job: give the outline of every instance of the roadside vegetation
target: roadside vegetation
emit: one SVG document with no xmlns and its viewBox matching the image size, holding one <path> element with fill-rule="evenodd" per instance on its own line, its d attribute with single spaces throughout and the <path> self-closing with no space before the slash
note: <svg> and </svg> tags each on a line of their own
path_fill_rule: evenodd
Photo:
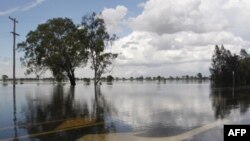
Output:
<svg viewBox="0 0 250 141">
<path fill-rule="evenodd" d="M 247 52 L 246 50 L 242 49 L 241 48 L 240 55 L 234 54 L 231 53 L 231 51 L 226 49 L 223 45 L 220 47 L 216 44 L 212 60 L 212 64 L 210 68 L 212 82 L 216 85 L 221 86 L 245 86 L 250 84 L 250 56 Z"/>
</svg>

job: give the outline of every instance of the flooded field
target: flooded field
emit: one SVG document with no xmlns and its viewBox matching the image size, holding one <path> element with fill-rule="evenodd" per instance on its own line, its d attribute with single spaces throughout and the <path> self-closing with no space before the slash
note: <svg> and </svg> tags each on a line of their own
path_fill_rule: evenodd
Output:
<svg viewBox="0 0 250 141">
<path fill-rule="evenodd" d="M 98 140 L 102 141 L 117 140 L 156 141 L 167 140 L 176 141 L 180 140 L 189 141 L 198 141 L 202 140 L 207 141 L 223 141 L 223 124 L 250 124 L 250 114 L 249 110 L 250 100 L 250 88 L 212 88 L 209 81 L 200 83 L 196 81 L 191 82 L 183 81 L 168 81 L 164 82 L 152 81 L 120 81 L 112 83 L 103 83 L 95 93 L 93 84 L 86 84 L 79 81 L 75 88 L 71 88 L 68 84 L 59 85 L 41 81 L 39 82 L 24 82 L 24 84 L 18 84 L 14 90 L 11 84 L 5 85 L 1 83 L 0 88 L 0 141 L 11 140 L 25 140 L 23 141 L 36 140 L 47 141 L 51 140 L 56 141 L 81 141 Z"/>
</svg>

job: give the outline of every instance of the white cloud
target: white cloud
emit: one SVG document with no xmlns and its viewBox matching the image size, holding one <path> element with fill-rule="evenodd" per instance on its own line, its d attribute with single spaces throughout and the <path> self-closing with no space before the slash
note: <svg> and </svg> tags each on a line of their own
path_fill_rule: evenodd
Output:
<svg viewBox="0 0 250 141">
<path fill-rule="evenodd" d="M 134 18 L 130 18 L 130 26 L 135 30 L 147 31 L 156 32 L 160 34 L 167 33 L 173 33 L 181 31 L 205 32 L 212 31 L 218 31 L 226 28 L 228 23 L 222 17 L 220 10 L 217 5 L 213 5 L 209 4 L 211 0 L 207 1 L 206 0 L 202 1 L 198 0 L 178 0 L 174 1 L 170 0 L 150 0 L 145 3 L 144 10 L 141 14 Z M 210 5 L 214 7 L 211 11 Z M 219 2 L 214 2 L 219 4 Z"/>
<path fill-rule="evenodd" d="M 145 2 L 142 2 L 140 3 L 136 6 L 143 8 L 144 8 L 145 4 Z"/>
<path fill-rule="evenodd" d="M 206 46 L 211 45 L 213 46 L 217 44 L 218 45 L 222 45 L 220 44 L 239 46 L 237 45 L 245 46 L 249 45 L 249 42 L 245 41 L 241 38 L 236 36 L 229 32 L 222 31 L 220 32 L 214 32 L 202 33 L 198 34 L 193 32 L 180 32 L 173 34 L 166 34 L 158 35 L 158 37 L 150 43 L 152 43 L 152 45 L 156 46 L 160 49 L 180 49 L 184 47 L 189 47 Z"/>
<path fill-rule="evenodd" d="M 197 73 L 199 70 L 208 74 L 208 70 L 210 63 L 215 44 L 224 44 L 226 48 L 230 50 L 235 53 L 238 53 L 242 47 L 245 47 L 249 45 L 249 42 L 242 39 L 236 36 L 229 32 L 212 32 L 206 33 L 182 32 L 177 33 L 173 34 L 166 34 L 158 35 L 160 34 L 149 32 L 135 31 L 125 37 L 121 38 L 113 45 L 111 50 L 117 53 L 121 53 L 116 61 L 116 65 L 120 67 L 126 67 L 126 72 L 130 72 L 130 75 L 142 73 L 143 74 L 153 74 L 156 72 L 167 75 L 176 73 L 176 71 L 183 72 L 188 74 Z"/>
<path fill-rule="evenodd" d="M 147 75 L 154 74 L 171 75 L 183 73 L 190 74 L 196 74 L 198 71 L 209 75 L 209 68 L 213 51 L 216 44 L 223 45 L 234 53 L 239 53 L 241 48 L 249 49 L 250 44 L 249 40 L 250 18 L 250 2 L 246 0 L 176 0 L 149 0 L 143 4 L 138 5 L 144 9 L 138 16 L 127 18 L 128 26 L 132 28 L 133 32 L 124 37 L 120 38 L 112 47 L 112 51 L 121 53 L 121 54 L 115 63 L 119 66 L 115 74 L 119 75 L 118 71 L 125 72 L 127 76 L 137 74 Z"/>
<path fill-rule="evenodd" d="M 0 11 L 0 16 L 8 15 L 15 12 L 19 9 L 17 6 L 16 8 L 12 8 L 4 11 Z"/>
<path fill-rule="evenodd" d="M 27 11 L 37 6 L 46 1 L 47 0 L 34 0 L 33 2 L 25 4 L 21 6 L 17 6 L 13 8 L 8 9 L 3 11 L 0 11 L 0 16 L 2 16 L 9 15 L 18 11 Z"/>
<path fill-rule="evenodd" d="M 183 32 L 175 34 L 166 34 L 160 35 L 150 32 L 144 32 L 136 31 L 125 37 L 120 39 L 116 42 L 112 48 L 113 52 L 120 52 L 122 53 L 119 57 L 120 64 L 124 64 L 129 65 L 133 64 L 140 65 L 147 65 L 160 64 L 164 65 L 166 63 L 178 63 L 192 61 L 200 61 L 210 59 L 212 54 L 211 53 L 213 50 L 215 44 L 224 44 L 228 48 L 236 52 L 240 50 L 240 46 L 241 47 L 249 45 L 249 42 L 245 41 L 240 38 L 235 36 L 230 33 L 226 32 L 219 32 L 200 34 L 188 32 Z"/>
<path fill-rule="evenodd" d="M 23 11 L 27 11 L 39 5 L 44 2 L 46 1 L 44 0 L 35 0 L 35 1 L 28 4 L 22 8 Z"/>
<path fill-rule="evenodd" d="M 191 31 L 199 33 L 209 32 L 214 31 L 231 31 L 239 35 L 246 35 L 246 28 L 250 28 L 250 20 L 249 22 L 250 14 L 249 12 L 250 8 L 250 2 L 247 0 L 184 0 L 174 0 L 176 1 L 168 0 L 148 0 L 143 7 L 144 7 L 143 12 L 137 16 L 129 19 L 129 24 L 134 30 L 155 32 L 159 34 L 170 33 L 174 33 L 182 31 Z"/>
<path fill-rule="evenodd" d="M 104 8 L 104 9 L 101 14 L 106 24 L 108 32 L 113 33 L 122 31 L 121 30 L 121 29 L 120 25 L 122 24 L 124 16 L 125 17 L 127 13 L 127 8 L 124 6 L 122 6 L 118 5 L 117 7 L 113 9 L 114 8 Z"/>
</svg>

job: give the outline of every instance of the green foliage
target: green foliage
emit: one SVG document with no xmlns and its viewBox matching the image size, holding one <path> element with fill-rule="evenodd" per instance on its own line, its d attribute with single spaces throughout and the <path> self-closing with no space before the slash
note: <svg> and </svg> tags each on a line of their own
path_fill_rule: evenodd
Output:
<svg viewBox="0 0 250 141">
<path fill-rule="evenodd" d="M 246 85 L 250 85 L 250 56 L 243 48 L 240 53 L 241 55 L 241 60 L 240 71 L 242 84 Z"/>
<path fill-rule="evenodd" d="M 200 81 L 203 77 L 201 73 L 198 73 L 197 76 L 197 77 Z"/>
<path fill-rule="evenodd" d="M 102 74 L 109 72 L 108 66 L 109 67 L 112 63 L 112 62 L 116 57 L 117 59 L 118 54 L 108 53 L 104 52 L 105 47 L 112 45 L 112 43 L 116 38 L 115 34 L 111 37 L 106 30 L 104 22 L 104 20 L 99 17 L 94 13 L 92 13 L 92 14 L 84 16 L 82 20 L 82 25 L 83 29 L 86 29 L 87 33 L 86 37 L 88 41 L 89 56 L 91 63 L 91 67 L 94 71 L 94 83 L 96 86 L 101 79 Z"/>
<path fill-rule="evenodd" d="M 174 80 L 174 78 L 175 77 L 171 76 L 170 75 L 169 80 Z"/>
<path fill-rule="evenodd" d="M 112 75 L 108 75 L 106 80 L 108 81 L 106 82 L 111 82 L 115 79 L 114 78 Z"/>
<path fill-rule="evenodd" d="M 136 80 L 139 81 L 143 81 L 144 79 L 144 77 L 142 76 L 138 77 L 136 77 Z"/>
<path fill-rule="evenodd" d="M 88 83 L 92 80 L 89 78 L 83 78 L 84 83 L 85 82 L 89 82 Z"/>
<path fill-rule="evenodd" d="M 246 51 L 245 49 L 241 49 L 240 54 L 242 59 L 245 59 L 250 57 L 250 56 Z"/>
<path fill-rule="evenodd" d="M 133 81 L 134 79 L 134 77 L 130 77 L 130 81 Z"/>
<path fill-rule="evenodd" d="M 5 81 L 3 82 L 7 81 L 8 77 L 7 75 L 2 75 L 2 81 Z"/>
<path fill-rule="evenodd" d="M 214 84 L 225 85 L 232 85 L 235 81 L 235 85 L 249 85 L 250 79 L 250 66 L 249 68 L 250 62 L 250 58 L 246 51 L 245 50 L 241 50 L 241 56 L 234 54 L 232 55 L 230 51 L 226 49 L 222 46 L 220 47 L 216 45 L 214 53 L 212 59 L 212 65 L 210 69 L 211 75 L 211 79 L 216 83 Z"/>
<path fill-rule="evenodd" d="M 161 80 L 161 76 L 157 76 L 157 80 L 160 81 Z"/>
<path fill-rule="evenodd" d="M 41 73 L 47 70 L 50 70 L 57 81 L 61 81 L 67 77 L 70 79 L 71 85 L 75 86 L 75 77 L 74 72 L 76 67 L 80 67 L 84 66 L 87 61 L 88 57 L 86 57 L 88 54 L 86 47 L 87 40 L 86 40 L 85 36 L 87 32 L 86 29 L 79 29 L 77 25 L 75 25 L 71 19 L 65 18 L 55 18 L 49 20 L 45 23 L 38 26 L 36 30 L 29 32 L 26 37 L 26 41 L 22 42 L 23 43 L 18 44 L 18 50 L 24 52 L 24 56 L 21 60 L 23 65 L 27 67 L 26 74 L 35 73 Z"/>
<path fill-rule="evenodd" d="M 151 81 L 152 79 L 152 77 L 147 77 L 145 78 L 147 81 Z"/>
</svg>

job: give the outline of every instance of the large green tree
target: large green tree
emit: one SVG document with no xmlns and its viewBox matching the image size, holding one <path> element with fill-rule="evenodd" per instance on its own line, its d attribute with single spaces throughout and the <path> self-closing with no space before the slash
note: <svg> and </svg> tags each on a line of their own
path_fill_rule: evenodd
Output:
<svg viewBox="0 0 250 141">
<path fill-rule="evenodd" d="M 245 49 L 242 49 L 240 53 L 241 60 L 240 64 L 240 68 L 241 78 L 243 85 L 249 85 L 250 83 L 250 56 Z"/>
<path fill-rule="evenodd" d="M 99 16 L 95 13 L 93 13 L 83 17 L 82 22 L 82 28 L 87 30 L 88 47 L 89 51 L 89 58 L 91 62 L 91 67 L 94 71 L 94 83 L 95 87 L 97 86 L 101 79 L 102 74 L 103 74 L 109 71 L 109 66 L 112 65 L 112 61 L 116 58 L 117 58 L 118 54 L 111 53 L 105 51 L 105 47 L 112 45 L 112 42 L 116 39 L 116 35 L 110 36 L 109 34 L 106 30 L 104 20 Z"/>
<path fill-rule="evenodd" d="M 211 75 L 211 79 L 216 83 L 214 84 L 225 85 L 231 85 L 234 83 L 238 85 L 241 83 L 241 78 L 240 63 L 241 61 L 239 56 L 230 52 L 230 50 L 225 49 L 223 45 L 220 47 L 216 45 L 212 59 L 212 65 L 210 68 Z"/>
<path fill-rule="evenodd" d="M 24 56 L 21 60 L 23 65 L 27 67 L 27 74 L 34 73 L 45 72 L 46 70 L 50 70 L 55 78 L 59 81 L 67 77 L 68 77 L 72 86 L 75 86 L 75 70 L 77 67 L 81 67 L 85 65 L 87 61 L 88 52 L 86 48 L 86 33 L 87 33 L 86 29 L 82 29 L 75 25 L 71 19 L 67 18 L 55 18 L 49 20 L 45 23 L 39 25 L 35 30 L 28 33 L 26 37 L 26 41 L 18 44 L 18 50 L 24 52 Z"/>
</svg>

